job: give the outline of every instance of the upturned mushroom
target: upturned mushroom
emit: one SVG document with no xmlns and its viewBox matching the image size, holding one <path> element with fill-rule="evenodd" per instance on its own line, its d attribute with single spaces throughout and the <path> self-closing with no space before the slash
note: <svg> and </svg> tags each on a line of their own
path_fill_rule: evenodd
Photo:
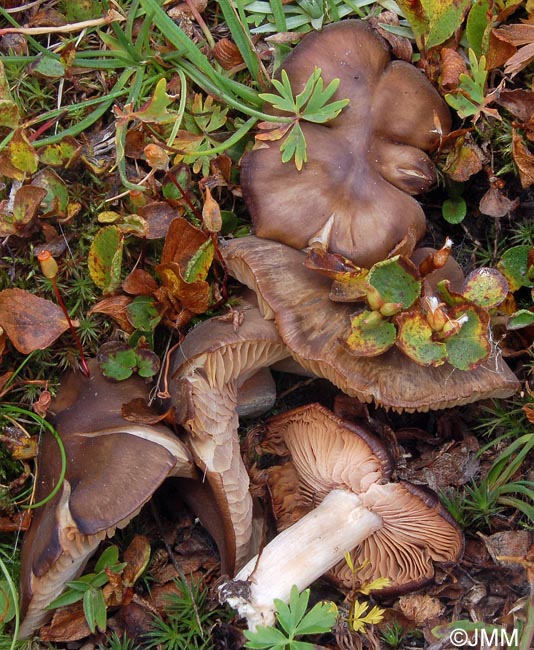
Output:
<svg viewBox="0 0 534 650">
<path fill-rule="evenodd" d="M 222 249 L 230 274 L 256 292 L 260 309 L 265 318 L 274 320 L 281 338 L 287 346 L 292 356 L 301 366 L 315 375 L 329 380 L 346 394 L 393 410 L 422 411 L 447 408 L 487 398 L 503 398 L 512 395 L 519 387 L 518 380 L 505 363 L 498 349 L 494 346 L 489 357 L 477 367 L 468 371 L 454 369 L 446 364 L 436 367 L 418 365 L 395 347 L 377 357 L 355 357 L 343 344 L 350 332 L 350 317 L 355 307 L 347 303 L 331 301 L 330 295 L 331 280 L 304 266 L 306 254 L 281 243 L 251 236 L 224 242 Z M 456 264 L 451 262 L 435 279 L 441 279 L 447 270 L 456 283 L 462 274 Z"/>
<path fill-rule="evenodd" d="M 434 576 L 433 562 L 450 563 L 458 561 L 463 549 L 463 538 L 458 526 L 434 495 L 406 482 L 395 483 L 387 482 L 391 469 L 386 450 L 377 438 L 361 427 L 345 422 L 320 405 L 314 404 L 299 408 L 271 419 L 265 426 L 268 438 L 275 440 L 275 448 L 286 447 L 298 479 L 294 492 L 301 510 L 307 507 L 307 513 L 279 534 L 228 583 L 221 588 L 221 597 L 246 618 L 250 629 L 274 623 L 274 598 L 288 602 L 292 585 L 302 590 L 326 572 L 334 569 L 340 581 L 352 587 L 353 577 L 349 569 L 343 571 L 342 564 L 346 553 L 350 553 L 355 567 L 365 564 L 357 578 L 371 581 L 378 577 L 390 579 L 389 591 L 413 589 Z M 286 512 L 286 520 L 293 515 Z"/>
<path fill-rule="evenodd" d="M 287 74 L 295 95 L 301 92 L 315 67 L 321 68 L 325 85 L 337 78 L 341 82 L 332 100 L 349 98 L 350 103 L 336 118 L 324 124 L 300 121 L 308 151 L 308 161 L 300 171 L 291 163 L 281 162 L 280 141 L 263 143 L 243 158 L 241 177 L 243 195 L 249 208 L 257 236 L 282 242 L 301 250 L 318 238 L 330 252 L 339 253 L 353 260 L 357 265 L 367 267 L 384 258 L 410 233 L 417 241 L 425 233 L 425 216 L 419 204 L 411 195 L 428 191 L 435 182 L 435 169 L 426 152 L 438 146 L 440 135 L 448 132 L 451 121 L 446 105 L 421 71 L 405 61 L 391 61 L 387 43 L 366 23 L 355 19 L 331 24 L 321 31 L 306 36 L 284 61 L 282 68 Z"/>
<path fill-rule="evenodd" d="M 147 397 L 148 389 L 144 381 L 137 377 L 118 383 L 108 380 L 101 375 L 95 362 L 90 362 L 91 374 L 90 379 L 78 372 L 65 379 L 52 407 L 53 421 L 66 451 L 66 474 L 56 495 L 35 511 L 30 527 L 24 538 L 21 569 L 21 624 L 18 638 L 26 638 L 50 616 L 46 608 L 63 591 L 66 582 L 77 577 L 102 540 L 113 535 L 116 529 L 124 527 L 139 511 L 168 476 L 194 477 L 196 471 L 189 452 L 175 435 L 164 426 L 137 424 L 124 420 L 120 407 L 131 399 Z M 61 459 L 58 445 L 51 435 L 43 435 L 38 451 L 35 496 L 37 503 L 46 498 L 57 484 L 61 473 Z"/>
<path fill-rule="evenodd" d="M 212 531 L 220 551 L 223 572 L 231 574 L 250 557 L 249 543 L 251 539 L 253 503 L 249 491 L 249 476 L 241 458 L 238 431 L 240 401 L 242 410 L 246 408 L 249 415 L 267 410 L 274 402 L 274 387 L 268 382 L 266 396 L 264 381 L 250 393 L 251 384 L 260 371 L 290 355 L 273 323 L 264 319 L 256 306 L 254 295 L 250 294 L 249 301 L 243 300 L 234 313 L 237 320 L 216 318 L 205 321 L 189 332 L 183 343 L 173 355 L 170 388 L 172 402 L 176 409 L 177 422 L 183 426 L 189 434 L 186 440 L 195 460 L 211 489 L 225 520 L 224 535 Z M 210 520 L 200 515 L 201 520 L 210 532 Z M 248 405 L 244 405 L 243 393 L 249 388 Z"/>
</svg>

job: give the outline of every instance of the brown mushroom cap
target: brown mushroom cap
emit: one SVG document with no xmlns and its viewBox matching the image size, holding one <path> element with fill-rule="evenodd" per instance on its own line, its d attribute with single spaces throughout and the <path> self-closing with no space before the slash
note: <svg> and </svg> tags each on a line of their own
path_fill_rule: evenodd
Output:
<svg viewBox="0 0 534 650">
<path fill-rule="evenodd" d="M 351 551 L 354 568 L 363 565 L 357 574 L 357 579 L 367 583 L 385 576 L 391 581 L 385 591 L 403 591 L 415 588 L 434 575 L 433 562 L 444 563 L 457 560 L 463 551 L 463 538 L 459 528 L 433 492 L 403 481 L 399 483 L 385 483 L 392 471 L 391 462 L 381 442 L 364 428 L 345 421 L 318 404 L 311 404 L 271 418 L 264 425 L 266 436 L 261 448 L 269 452 L 274 443 L 276 450 L 281 451 L 280 438 L 285 444 L 292 460 L 281 467 L 290 469 L 283 473 L 286 480 L 284 494 L 289 495 L 291 478 L 294 497 L 287 496 L 285 502 L 281 502 L 277 484 L 269 481 L 276 516 L 284 521 L 283 529 L 301 517 L 305 508 L 311 511 L 334 489 L 344 489 L 358 494 L 364 506 L 382 518 L 382 527 Z M 346 588 L 354 587 L 354 575 L 344 560 L 328 573 L 329 578 Z M 279 510 L 286 505 L 285 513 Z"/>
<path fill-rule="evenodd" d="M 147 396 L 148 389 L 144 381 L 137 377 L 118 383 L 105 379 L 100 373 L 95 363 L 91 362 L 91 379 L 78 372 L 66 381 L 65 392 L 61 388 L 52 410 L 64 409 L 57 413 L 54 423 L 65 447 L 67 465 L 64 483 L 55 497 L 35 511 L 30 528 L 24 539 L 21 570 L 21 613 L 24 619 L 20 629 L 20 638 L 27 636 L 50 615 L 44 608 L 62 592 L 65 582 L 78 576 L 88 559 L 105 537 L 113 535 L 116 528 L 126 526 L 169 474 L 193 478 L 195 469 L 189 454 L 178 438 L 164 426 L 134 424 L 123 419 L 120 406 L 131 399 Z M 45 434 L 40 443 L 37 459 L 36 500 L 40 501 L 50 494 L 60 475 L 61 463 L 58 445 L 51 435 Z"/>
<path fill-rule="evenodd" d="M 233 574 L 236 566 L 246 560 L 250 551 L 249 546 L 252 530 L 252 501 L 249 491 L 249 478 L 241 458 L 238 431 L 238 400 L 239 388 L 261 369 L 290 355 L 272 323 L 263 319 L 257 307 L 243 300 L 240 309 L 242 321 L 239 325 L 228 319 L 214 318 L 203 322 L 189 332 L 180 348 L 173 354 L 170 387 L 171 399 L 176 408 L 177 420 L 190 434 L 187 441 L 197 464 L 205 475 L 225 520 L 225 532 L 222 536 L 210 526 L 210 520 L 198 513 L 201 520 L 214 537 L 219 547 L 224 572 Z M 252 293 L 249 299 L 256 301 Z"/>
<path fill-rule="evenodd" d="M 519 382 L 495 348 L 483 364 L 467 372 L 454 369 L 446 364 L 435 368 L 419 366 L 394 347 L 379 357 L 354 357 L 341 342 L 349 335 L 352 305 L 329 300 L 330 280 L 304 267 L 305 254 L 280 243 L 251 236 L 226 242 L 222 249 L 230 274 L 256 292 L 264 318 L 274 319 L 281 338 L 299 364 L 316 375 L 328 379 L 345 393 L 361 400 L 397 410 L 420 411 L 446 408 L 492 397 L 509 397 L 519 388 Z"/>
<path fill-rule="evenodd" d="M 243 160 L 241 178 L 244 198 L 249 208 L 257 235 L 285 243 L 302 250 L 328 223 L 331 228 L 327 249 L 352 259 L 358 265 L 368 267 L 386 256 L 412 229 L 419 240 L 425 230 L 425 218 L 421 207 L 410 195 L 426 191 L 435 183 L 435 170 L 429 158 L 422 150 L 430 150 L 439 140 L 438 126 L 445 133 L 451 128 L 449 111 L 437 92 L 419 70 L 404 61 L 391 61 L 386 43 L 368 24 L 356 19 L 331 24 L 321 31 L 306 36 L 287 58 L 282 67 L 287 72 L 295 95 L 301 91 L 315 67 L 321 68 L 325 84 L 336 78 L 341 79 L 333 100 L 348 98 L 350 103 L 337 118 L 325 124 L 301 123 L 308 147 L 308 161 L 300 172 L 292 162 L 281 163 L 280 141 L 269 142 L 247 155 Z"/>
</svg>

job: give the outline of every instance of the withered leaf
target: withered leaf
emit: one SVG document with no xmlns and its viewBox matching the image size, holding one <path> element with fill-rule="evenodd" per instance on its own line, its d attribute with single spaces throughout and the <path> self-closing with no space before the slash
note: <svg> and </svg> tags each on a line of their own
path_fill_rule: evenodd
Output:
<svg viewBox="0 0 534 650">
<path fill-rule="evenodd" d="M 162 280 L 163 285 L 169 292 L 172 297 L 178 300 L 187 309 L 193 313 L 198 314 L 204 313 L 209 308 L 211 293 L 210 286 L 204 279 L 189 283 L 183 279 L 180 267 L 177 263 L 159 264 L 156 269 Z"/>
<path fill-rule="evenodd" d="M 141 269 L 134 269 L 125 279 L 122 285 L 123 290 L 132 295 L 152 295 L 158 286 L 156 281 L 148 272 Z"/>
<path fill-rule="evenodd" d="M 91 632 L 85 618 L 82 602 L 78 602 L 73 605 L 61 608 L 55 611 L 51 624 L 40 629 L 40 637 L 42 641 L 60 642 L 66 642 L 79 640 L 89 636 Z"/>
<path fill-rule="evenodd" d="M 142 535 L 135 535 L 132 541 L 124 553 L 123 558 L 127 565 L 124 570 L 122 577 L 125 583 L 129 586 L 133 586 L 147 566 L 150 558 L 150 544 L 147 538 Z"/>
<path fill-rule="evenodd" d="M 170 206 L 166 201 L 156 201 L 147 204 L 138 210 L 139 214 L 144 218 L 147 224 L 147 239 L 156 239 L 166 237 L 170 225 L 173 220 L 183 215 L 183 209 Z"/>
<path fill-rule="evenodd" d="M 126 308 L 132 301 L 130 297 L 122 295 L 112 296 L 103 299 L 96 304 L 90 309 L 89 314 L 100 313 L 107 315 L 114 319 L 123 330 L 128 333 L 133 332 L 133 328 L 127 317 Z"/>
<path fill-rule="evenodd" d="M 514 161 L 518 168 L 521 184 L 524 189 L 534 184 L 534 155 L 529 151 L 522 138 L 515 130 L 512 139 L 512 152 Z"/>
<path fill-rule="evenodd" d="M 500 93 L 499 97 L 495 100 L 497 104 L 501 105 L 522 122 L 528 122 L 534 119 L 534 91 L 522 89 L 508 90 L 504 89 Z"/>
<path fill-rule="evenodd" d="M 445 47 L 440 51 L 441 61 L 441 68 L 440 85 L 443 89 L 448 91 L 456 89 L 459 84 L 459 76 L 462 74 L 467 72 L 467 67 L 464 58 L 454 49 Z"/>
<path fill-rule="evenodd" d="M 183 268 L 204 242 L 208 239 L 208 235 L 198 228 L 189 223 L 186 219 L 179 217 L 172 221 L 167 233 L 161 259 L 161 264 L 173 263 L 177 263 Z"/>
<path fill-rule="evenodd" d="M 16 289 L 6 289 L 0 292 L 0 324 L 16 349 L 23 354 L 28 354 L 35 350 L 48 348 L 68 327 L 68 323 L 60 307 L 48 300 L 39 297 L 27 291 L 15 288 Z"/>
<path fill-rule="evenodd" d="M 484 156 L 480 148 L 473 142 L 468 134 L 458 138 L 455 143 L 453 150 L 448 155 L 444 171 L 452 180 L 459 182 L 463 182 L 467 180 L 482 169 Z"/>
<path fill-rule="evenodd" d="M 481 213 L 496 218 L 501 218 L 507 215 L 519 205 L 519 199 L 510 200 L 499 188 L 491 185 L 480 201 L 479 208 Z"/>
<path fill-rule="evenodd" d="M 163 413 L 158 413 L 148 406 L 147 402 L 142 398 L 136 398 L 124 404 L 121 409 L 121 413 L 123 418 L 130 422 L 141 424 L 153 425 L 167 419 L 172 412 L 172 408 Z"/>
</svg>

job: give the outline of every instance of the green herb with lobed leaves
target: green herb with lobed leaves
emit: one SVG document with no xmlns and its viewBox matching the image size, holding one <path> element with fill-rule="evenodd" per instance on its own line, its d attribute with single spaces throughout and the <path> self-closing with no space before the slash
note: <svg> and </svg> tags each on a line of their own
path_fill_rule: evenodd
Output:
<svg viewBox="0 0 534 650">
<path fill-rule="evenodd" d="M 258 626 L 255 631 L 245 631 L 247 642 L 245 647 L 256 650 L 312 650 L 313 644 L 295 639 L 296 637 L 315 634 L 323 634 L 329 632 L 335 623 L 338 614 L 336 605 L 331 602 L 319 602 L 307 613 L 310 594 L 310 590 L 306 589 L 299 595 L 298 588 L 294 585 L 291 590 L 289 605 L 280 600 L 275 598 L 276 612 L 276 618 L 281 630 L 271 626 Z"/>
</svg>

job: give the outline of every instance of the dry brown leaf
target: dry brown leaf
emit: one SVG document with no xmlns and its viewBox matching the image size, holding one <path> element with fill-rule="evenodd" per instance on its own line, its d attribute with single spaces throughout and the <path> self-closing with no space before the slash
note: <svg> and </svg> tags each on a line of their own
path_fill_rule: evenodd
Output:
<svg viewBox="0 0 534 650">
<path fill-rule="evenodd" d="M 397 14 L 391 11 L 383 11 L 375 19 L 371 17 L 370 23 L 390 45 L 392 52 L 396 58 L 411 62 L 412 58 L 413 50 L 411 43 L 407 38 L 397 35 L 383 28 L 382 25 L 390 25 L 399 26 L 399 19 Z"/>
<path fill-rule="evenodd" d="M 508 110 L 511 114 L 522 122 L 527 123 L 534 120 L 534 92 L 531 90 L 520 89 L 510 90 L 505 90 L 501 91 L 496 103 Z"/>
<path fill-rule="evenodd" d="M 40 637 L 41 641 L 62 642 L 77 641 L 90 635 L 90 630 L 84 615 L 83 606 L 81 602 L 62 608 L 55 611 L 52 621 L 49 625 L 40 629 Z"/>
<path fill-rule="evenodd" d="M 171 222 L 178 217 L 183 215 L 183 207 L 173 207 L 164 201 L 159 201 L 147 204 L 138 210 L 139 214 L 144 218 L 148 226 L 147 239 L 156 239 L 163 238 L 167 235 Z"/>
<path fill-rule="evenodd" d="M 441 66 L 440 85 L 443 89 L 448 91 L 456 89 L 459 84 L 459 78 L 460 74 L 467 73 L 467 68 L 466 63 L 463 57 L 455 50 L 451 48 L 443 48 L 440 53 L 441 59 Z"/>
<path fill-rule="evenodd" d="M 157 289 L 158 285 L 156 281 L 148 272 L 141 269 L 134 269 L 125 279 L 122 285 L 124 291 L 132 295 L 152 295 Z"/>
<path fill-rule="evenodd" d="M 214 46 L 212 53 L 215 58 L 225 70 L 229 70 L 243 63 L 243 58 L 238 47 L 234 42 L 227 38 L 222 38 Z"/>
<path fill-rule="evenodd" d="M 60 307 L 48 300 L 38 297 L 26 290 L 16 289 L 6 289 L 0 292 L 0 325 L 16 349 L 23 354 L 28 354 L 35 350 L 47 348 L 69 327 L 68 323 Z"/>
<path fill-rule="evenodd" d="M 139 424 L 153 425 L 163 421 L 173 413 L 173 409 L 171 408 L 164 413 L 157 413 L 151 409 L 143 398 L 136 398 L 122 405 L 121 410 L 122 417 L 127 421 Z"/>
<path fill-rule="evenodd" d="M 488 71 L 498 68 L 503 66 L 510 57 L 514 55 L 517 50 L 517 48 L 506 40 L 504 36 L 499 34 L 498 30 L 493 29 L 490 33 L 486 67 Z"/>
<path fill-rule="evenodd" d="M 521 48 L 505 61 L 505 74 L 515 75 L 529 64 L 534 58 L 534 25 L 525 24 L 513 24 L 505 25 L 493 31 L 493 34 L 499 39 L 503 40 L 512 46 L 517 47 Z"/>
<path fill-rule="evenodd" d="M 216 233 L 220 231 L 222 227 L 222 220 L 220 208 L 218 203 L 212 196 L 210 189 L 206 185 L 205 192 L 205 198 L 202 213 L 203 222 L 206 228 L 209 232 Z"/>
<path fill-rule="evenodd" d="M 409 619 L 414 621 L 419 625 L 426 623 L 438 617 L 444 611 L 444 607 L 438 599 L 425 594 L 412 594 L 399 597 L 399 607 L 403 614 Z"/>
<path fill-rule="evenodd" d="M 453 180 L 459 182 L 463 182 L 469 179 L 473 175 L 479 172 L 483 166 L 484 156 L 480 148 L 472 140 L 470 133 L 458 138 L 455 143 L 453 149 L 449 154 L 443 171 Z"/>
<path fill-rule="evenodd" d="M 126 308 L 132 301 L 131 297 L 121 295 L 104 298 L 90 309 L 89 314 L 100 313 L 107 315 L 114 319 L 123 330 L 128 333 L 132 333 L 134 329 L 127 317 Z"/>
<path fill-rule="evenodd" d="M 173 263 L 186 264 L 197 251 L 202 244 L 208 239 L 208 235 L 198 228 L 189 223 L 185 218 L 175 218 L 171 223 L 167 233 L 161 259 L 161 264 Z"/>
<path fill-rule="evenodd" d="M 479 206 L 480 211 L 482 214 L 496 218 L 502 218 L 519 206 L 519 199 L 510 200 L 498 187 L 491 185 L 480 201 Z"/>
<path fill-rule="evenodd" d="M 534 184 L 534 154 L 532 154 L 524 143 L 522 137 L 514 130 L 512 141 L 512 152 L 514 161 L 518 168 L 521 184 L 524 189 Z"/>
<path fill-rule="evenodd" d="M 196 314 L 202 314 L 208 309 L 210 302 L 211 295 L 210 286 L 206 281 L 200 280 L 193 282 L 186 282 L 182 276 L 180 266 L 176 263 L 159 264 L 156 268 L 157 273 L 162 279 L 162 283 L 164 287 L 169 293 L 171 297 L 177 300 L 188 310 Z"/>
</svg>

